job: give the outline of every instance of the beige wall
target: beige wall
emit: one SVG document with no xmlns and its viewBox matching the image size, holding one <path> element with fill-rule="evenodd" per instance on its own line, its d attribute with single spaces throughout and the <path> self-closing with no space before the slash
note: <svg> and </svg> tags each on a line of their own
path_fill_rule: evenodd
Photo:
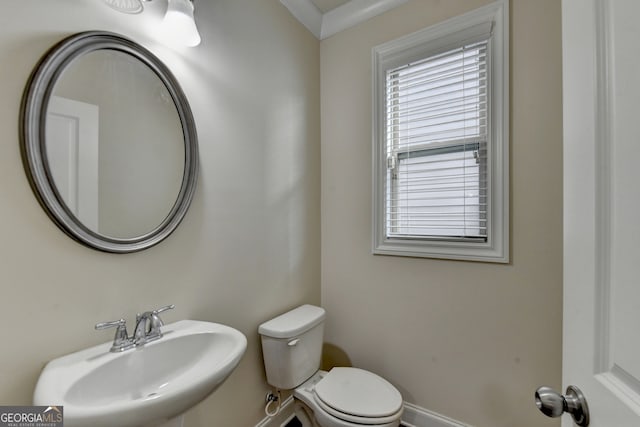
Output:
<svg viewBox="0 0 640 427">
<path fill-rule="evenodd" d="M 560 0 L 511 0 L 511 261 L 509 265 L 407 258 L 371 255 L 371 48 L 490 2 L 486 0 L 412 0 L 407 4 L 321 42 L 322 188 L 322 305 L 329 311 L 325 339 L 333 347 L 332 358 L 378 372 L 397 385 L 409 402 L 479 427 L 514 427 L 558 425 L 558 421 L 545 418 L 536 409 L 532 393 L 541 383 L 561 387 L 562 273 L 562 140 Z"/>
<path fill-rule="evenodd" d="M 322 303 L 328 309 L 326 340 L 354 364 L 380 373 L 399 387 L 407 401 L 480 427 L 517 427 L 557 425 L 536 412 L 532 392 L 540 383 L 560 387 L 562 238 L 561 149 L 560 6 L 557 0 L 512 0 L 511 5 L 511 103 L 512 264 L 504 265 L 371 256 L 371 47 L 489 2 L 485 0 L 416 0 L 319 43 L 275 0 L 224 0 L 196 3 L 203 44 L 194 49 L 168 50 L 150 35 L 162 15 L 164 2 L 148 2 L 145 14 L 132 16 L 115 13 L 101 2 L 31 0 L 12 3 L 0 17 L 0 183 L 1 287 L 2 291 L 0 377 L 0 404 L 28 404 L 39 372 L 46 361 L 69 352 L 110 339 L 111 332 L 94 332 L 93 323 L 125 316 L 131 324 L 135 312 L 174 302 L 177 309 L 164 315 L 167 321 L 189 318 L 223 322 L 242 330 L 249 339 L 248 352 L 225 386 L 187 415 L 186 427 L 254 425 L 262 416 L 265 383 L 256 328 L 261 321 L 303 302 Z M 179 229 L 159 246 L 134 255 L 112 255 L 90 250 L 70 240 L 48 219 L 31 192 L 21 164 L 17 128 L 20 99 L 26 79 L 42 52 L 65 35 L 89 29 L 109 29 L 133 38 L 159 55 L 176 74 L 191 103 L 199 131 L 201 170 L 194 204 Z M 320 159 L 322 163 L 322 231 L 320 235 Z M 322 142 L 320 150 L 320 108 L 322 113 Z"/>
<path fill-rule="evenodd" d="M 92 330 L 96 322 L 124 317 L 132 324 L 136 312 L 174 302 L 177 308 L 163 316 L 169 322 L 185 318 L 222 322 L 238 328 L 248 336 L 248 351 L 237 370 L 216 393 L 188 414 L 184 427 L 251 426 L 263 418 L 265 385 L 257 328 L 260 322 L 303 302 L 320 303 L 320 185 L 319 44 L 277 0 L 224 0 L 196 2 L 197 18 L 204 42 L 195 49 L 168 50 L 149 34 L 161 18 L 166 2 L 150 2 L 144 15 L 129 16 L 112 11 L 102 1 L 34 0 L 7 4 L 0 15 L 0 188 L 0 207 L 0 286 L 2 298 L 0 341 L 0 404 L 29 404 L 36 379 L 46 361 L 72 351 L 110 340 L 114 332 Z M 160 56 L 179 79 L 191 103 L 199 134 L 201 171 L 193 205 L 178 230 L 158 246 L 136 254 L 112 255 L 85 248 L 64 235 L 48 218 L 32 194 L 21 163 L 18 136 L 18 114 L 23 87 L 35 63 L 50 46 L 68 34 L 89 29 L 109 29 L 133 38 Z"/>
</svg>

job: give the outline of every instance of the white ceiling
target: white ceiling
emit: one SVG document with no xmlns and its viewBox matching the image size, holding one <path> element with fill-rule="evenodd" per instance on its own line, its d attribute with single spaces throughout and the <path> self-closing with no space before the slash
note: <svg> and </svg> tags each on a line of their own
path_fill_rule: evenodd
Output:
<svg viewBox="0 0 640 427">
<path fill-rule="evenodd" d="M 312 0 L 313 2 L 316 6 L 323 14 L 344 4 L 348 2 L 350 0 Z"/>
</svg>

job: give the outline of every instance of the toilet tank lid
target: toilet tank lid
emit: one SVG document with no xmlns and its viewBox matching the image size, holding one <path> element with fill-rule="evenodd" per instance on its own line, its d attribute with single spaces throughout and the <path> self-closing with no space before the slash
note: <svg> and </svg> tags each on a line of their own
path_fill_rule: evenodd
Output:
<svg viewBox="0 0 640 427">
<path fill-rule="evenodd" d="M 325 311 L 323 308 L 307 304 L 296 308 L 264 323 L 260 325 L 258 330 L 260 335 L 275 338 L 291 338 L 299 335 L 309 330 L 323 321 L 325 317 Z"/>
</svg>

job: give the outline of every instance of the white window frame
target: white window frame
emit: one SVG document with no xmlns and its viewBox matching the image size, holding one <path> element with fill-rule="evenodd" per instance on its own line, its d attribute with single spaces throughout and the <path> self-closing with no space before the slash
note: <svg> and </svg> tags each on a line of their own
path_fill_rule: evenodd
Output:
<svg viewBox="0 0 640 427">
<path fill-rule="evenodd" d="M 509 263 L 509 19 L 509 0 L 499 0 L 491 4 L 373 48 L 372 57 L 373 87 L 373 254 L 479 261 L 502 263 Z M 477 39 L 483 34 L 491 34 L 488 44 L 489 90 L 489 113 L 487 155 L 488 198 L 487 213 L 487 241 L 451 239 L 427 239 L 387 237 L 385 211 L 385 189 L 387 173 L 386 132 L 386 71 L 462 46 Z"/>
</svg>

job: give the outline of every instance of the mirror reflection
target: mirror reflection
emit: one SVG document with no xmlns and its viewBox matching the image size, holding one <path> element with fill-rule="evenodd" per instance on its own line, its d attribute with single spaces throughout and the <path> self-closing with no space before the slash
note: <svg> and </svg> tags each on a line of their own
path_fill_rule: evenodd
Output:
<svg viewBox="0 0 640 427">
<path fill-rule="evenodd" d="M 198 148 L 196 127 L 188 101 L 178 82 L 166 65 L 151 52 L 133 41 L 114 33 L 99 31 L 90 31 L 72 35 L 60 41 L 44 54 L 27 81 L 20 111 L 20 134 L 21 152 L 26 174 L 36 197 L 47 214 L 63 232 L 80 243 L 97 250 L 115 253 L 128 253 L 144 250 L 164 240 L 178 227 L 188 210 L 196 188 L 198 172 Z"/>
<path fill-rule="evenodd" d="M 103 236 L 122 239 L 134 238 L 150 232 L 165 220 L 176 202 L 185 173 L 185 144 L 180 117 L 170 94 L 162 81 L 151 68 L 128 53 L 109 49 L 101 49 L 79 56 L 67 66 L 57 80 L 47 106 L 45 143 L 48 166 L 57 191 L 71 213 L 88 229 Z"/>
</svg>

